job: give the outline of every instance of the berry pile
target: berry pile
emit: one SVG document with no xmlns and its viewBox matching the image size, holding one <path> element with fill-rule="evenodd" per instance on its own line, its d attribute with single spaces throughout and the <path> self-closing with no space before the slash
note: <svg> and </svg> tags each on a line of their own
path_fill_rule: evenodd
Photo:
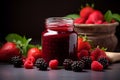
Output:
<svg viewBox="0 0 120 80">
<path fill-rule="evenodd" d="M 101 49 L 98 47 L 97 47 L 93 49 L 92 48 L 92 47 L 89 41 L 86 36 L 82 36 L 84 37 L 78 37 L 78 55 L 77 53 L 78 57 L 78 60 L 83 60 L 84 62 L 84 69 L 90 69 L 94 70 L 101 71 L 104 69 L 108 68 L 109 62 L 110 62 L 109 59 L 105 53 L 105 50 Z"/>
<path fill-rule="evenodd" d="M 68 59 L 68 58 L 63 61 L 63 65 L 61 66 L 63 66 L 65 70 L 71 70 L 76 72 L 80 72 L 84 70 L 82 69 L 89 69 L 97 71 L 103 71 L 103 70 L 108 68 L 109 64 L 109 59 L 106 55 L 104 50 L 103 50 L 98 47 L 94 49 L 92 49 L 92 47 L 87 37 L 85 36 L 81 37 L 78 37 L 78 41 L 77 58 L 79 58 L 75 61 L 71 60 L 73 59 Z M 32 48 L 28 50 L 28 53 L 26 58 L 25 58 L 22 56 L 15 56 L 11 58 L 12 64 L 13 62 L 14 67 L 23 67 L 27 69 L 33 69 L 34 67 L 34 66 L 40 70 L 44 71 L 45 70 L 52 69 L 50 70 L 55 69 L 59 69 L 60 65 L 59 67 L 59 61 L 57 59 L 53 59 L 48 62 L 50 63 L 48 63 L 43 59 L 41 55 L 42 55 L 41 50 L 40 50 L 37 48 Z"/>
<path fill-rule="evenodd" d="M 87 7 L 82 8 L 79 12 L 80 17 L 76 18 L 75 17 L 74 23 L 77 24 L 103 24 L 112 23 L 116 22 L 116 20 L 120 21 L 116 18 L 113 17 L 117 17 L 113 15 L 115 14 L 111 14 L 113 13 L 109 10 L 104 14 L 99 10 L 95 9 L 94 8 L 90 6 L 85 6 Z M 118 13 L 117 15 L 119 15 Z"/>
<path fill-rule="evenodd" d="M 84 55 L 84 53 L 80 53 L 82 54 L 78 53 L 79 54 L 78 58 L 78 60 L 76 61 L 74 61 L 70 59 L 65 59 L 63 63 L 64 69 L 67 70 L 72 70 L 76 72 L 80 72 L 84 69 L 90 69 L 96 71 L 103 71 L 103 70 L 108 68 L 109 64 L 109 60 L 105 54 L 105 53 L 102 49 L 98 48 L 96 48 L 90 52 L 89 55 L 85 56 L 87 55 Z"/>
</svg>

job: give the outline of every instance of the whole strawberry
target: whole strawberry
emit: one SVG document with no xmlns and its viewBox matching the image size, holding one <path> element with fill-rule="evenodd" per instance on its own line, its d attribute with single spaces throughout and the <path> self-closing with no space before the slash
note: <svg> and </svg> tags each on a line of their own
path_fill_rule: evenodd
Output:
<svg viewBox="0 0 120 80">
<path fill-rule="evenodd" d="M 78 37 L 78 52 L 82 50 L 88 50 L 88 52 L 91 48 L 91 46 L 89 42 L 89 41 L 86 36 L 82 37 Z"/>
<path fill-rule="evenodd" d="M 35 58 L 35 60 L 43 56 L 42 55 L 41 49 L 39 49 L 35 47 L 31 48 L 30 48 L 27 53 L 27 57 L 31 57 L 31 56 Z"/>
<path fill-rule="evenodd" d="M 91 13 L 85 23 L 87 24 L 91 23 L 95 24 L 99 24 L 103 22 L 102 21 L 104 20 L 104 17 L 102 13 L 100 12 L 102 11 L 94 10 L 95 11 Z"/>
<path fill-rule="evenodd" d="M 16 47 L 18 46 L 13 42 L 7 42 L 1 47 L 0 52 L 0 61 L 8 61 L 14 56 L 19 56 L 20 54 L 20 49 Z"/>
<path fill-rule="evenodd" d="M 85 18 L 76 18 L 74 21 L 75 24 L 84 24 L 85 22 Z"/>
<path fill-rule="evenodd" d="M 94 10 L 92 7 L 88 6 L 85 7 L 80 10 L 80 17 L 86 19 L 89 17 L 89 16 Z"/>
</svg>

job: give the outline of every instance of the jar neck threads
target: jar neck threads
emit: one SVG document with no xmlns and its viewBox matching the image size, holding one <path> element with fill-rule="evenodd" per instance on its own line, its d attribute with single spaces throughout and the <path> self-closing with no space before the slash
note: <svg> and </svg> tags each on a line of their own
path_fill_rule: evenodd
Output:
<svg viewBox="0 0 120 80">
<path fill-rule="evenodd" d="M 48 29 L 55 30 L 59 31 L 57 30 L 64 31 L 73 31 L 74 26 L 73 25 L 73 20 L 71 18 L 57 17 L 50 17 L 52 18 L 47 18 L 46 21 L 46 28 Z"/>
</svg>

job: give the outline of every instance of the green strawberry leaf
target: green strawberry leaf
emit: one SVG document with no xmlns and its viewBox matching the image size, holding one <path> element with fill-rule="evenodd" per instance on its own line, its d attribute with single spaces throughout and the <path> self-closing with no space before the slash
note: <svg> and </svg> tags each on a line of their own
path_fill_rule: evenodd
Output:
<svg viewBox="0 0 120 80">
<path fill-rule="evenodd" d="M 116 13 L 113 14 L 113 19 L 114 19 L 120 22 L 120 15 Z"/>
<path fill-rule="evenodd" d="M 69 14 L 64 17 L 75 19 L 81 16 L 78 14 Z"/>
<path fill-rule="evenodd" d="M 109 10 L 105 13 L 104 17 L 105 19 L 105 21 L 110 22 L 111 22 L 111 21 L 113 18 L 112 12 Z"/>
</svg>

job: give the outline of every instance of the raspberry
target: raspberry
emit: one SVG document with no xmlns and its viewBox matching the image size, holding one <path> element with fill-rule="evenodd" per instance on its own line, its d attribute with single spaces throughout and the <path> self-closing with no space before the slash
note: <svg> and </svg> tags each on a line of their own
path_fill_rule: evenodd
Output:
<svg viewBox="0 0 120 80">
<path fill-rule="evenodd" d="M 40 69 L 38 70 L 47 70 L 48 65 L 46 61 L 42 58 L 38 58 L 35 63 L 36 67 Z"/>
<path fill-rule="evenodd" d="M 71 66 L 73 71 L 78 72 L 82 71 L 84 66 L 84 62 L 82 61 L 74 61 Z"/>
<path fill-rule="evenodd" d="M 13 62 L 14 67 L 22 67 L 23 63 L 22 58 L 19 56 L 15 56 L 11 58 L 12 64 Z"/>
<path fill-rule="evenodd" d="M 63 65 L 66 71 L 67 70 L 72 70 L 71 65 L 73 62 L 73 60 L 69 59 L 65 59 L 63 63 Z"/>
<path fill-rule="evenodd" d="M 50 60 L 49 65 L 50 68 L 53 69 L 57 69 L 58 67 L 58 63 L 59 63 L 57 59 L 53 59 L 55 60 Z"/>
<path fill-rule="evenodd" d="M 82 57 L 83 62 L 84 60 L 84 68 L 89 69 L 90 69 L 92 61 L 92 59 L 88 56 L 83 56 L 85 57 Z"/>
<path fill-rule="evenodd" d="M 24 68 L 29 69 L 33 69 L 34 64 L 33 63 L 32 61 L 28 60 L 26 60 L 24 64 Z"/>
<path fill-rule="evenodd" d="M 26 60 L 28 60 L 32 62 L 33 64 L 35 62 L 35 58 L 33 56 L 29 56 Z"/>
<path fill-rule="evenodd" d="M 108 59 L 104 56 L 102 56 L 98 58 L 98 62 L 100 62 L 103 66 L 104 70 L 105 69 L 108 67 L 109 63 Z"/>
<path fill-rule="evenodd" d="M 95 71 L 102 71 L 103 69 L 103 65 L 97 61 L 93 61 L 91 65 L 91 69 Z"/>
<path fill-rule="evenodd" d="M 79 51 L 77 55 L 79 60 L 83 57 L 86 56 L 88 56 L 89 55 L 88 50 L 81 50 L 80 53 Z"/>
</svg>

